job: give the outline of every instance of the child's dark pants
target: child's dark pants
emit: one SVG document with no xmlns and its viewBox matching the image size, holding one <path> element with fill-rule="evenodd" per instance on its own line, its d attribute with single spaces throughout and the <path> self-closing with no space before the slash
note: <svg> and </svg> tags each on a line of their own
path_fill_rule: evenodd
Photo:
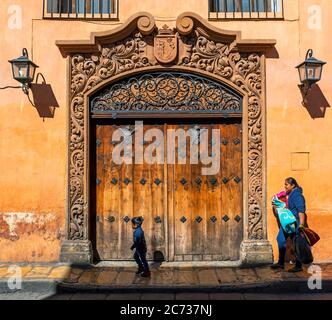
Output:
<svg viewBox="0 0 332 320">
<path fill-rule="evenodd" d="M 140 267 L 145 271 L 143 272 L 147 272 L 149 271 L 149 267 L 148 263 L 146 259 L 146 252 L 147 251 L 143 250 L 136 249 L 134 254 L 134 258 L 139 267 Z"/>
</svg>

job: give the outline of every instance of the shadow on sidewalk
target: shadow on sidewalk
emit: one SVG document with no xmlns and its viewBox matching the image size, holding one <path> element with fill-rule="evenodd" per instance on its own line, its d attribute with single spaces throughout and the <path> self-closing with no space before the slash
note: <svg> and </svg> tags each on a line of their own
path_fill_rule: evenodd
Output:
<svg viewBox="0 0 332 320">
<path fill-rule="evenodd" d="M 285 271 L 274 271 L 268 267 L 246 268 L 177 268 L 165 267 L 160 263 L 153 263 L 151 267 L 151 278 L 143 278 L 135 274 L 136 269 L 135 265 L 123 267 L 98 265 L 64 265 L 54 268 L 52 272 L 56 282 L 56 286 L 53 296 L 46 297 L 49 299 L 76 294 L 77 299 L 85 299 L 99 294 L 103 297 L 107 295 L 115 300 L 130 297 L 135 300 L 141 298 L 143 293 L 145 298 L 150 300 L 169 299 L 179 294 L 184 299 L 190 300 L 193 295 L 221 294 L 226 297 L 242 299 L 240 295 L 245 294 L 293 294 L 332 293 L 332 265 L 322 266 L 323 273 L 326 271 L 321 290 L 312 290 L 308 284 L 313 274 L 303 272 L 296 274 L 292 274 Z M 62 271 L 62 278 L 58 277 Z"/>
</svg>

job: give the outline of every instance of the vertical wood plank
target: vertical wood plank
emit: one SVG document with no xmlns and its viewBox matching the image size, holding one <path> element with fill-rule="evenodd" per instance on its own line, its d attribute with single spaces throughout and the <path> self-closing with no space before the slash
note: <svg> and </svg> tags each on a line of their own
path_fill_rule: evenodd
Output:
<svg viewBox="0 0 332 320">
<path fill-rule="evenodd" d="M 168 261 L 170 260 L 170 252 L 169 248 L 170 238 L 171 240 L 169 233 L 169 225 L 172 224 L 172 218 L 173 218 L 170 213 L 171 207 L 169 207 L 169 201 L 168 184 L 169 182 L 168 177 L 167 152 L 167 123 L 164 123 L 162 129 L 163 127 L 164 137 L 164 155 L 163 174 L 164 180 L 163 191 L 163 195 L 164 199 L 163 202 L 164 232 L 164 236 L 165 256 L 165 260 Z"/>
<path fill-rule="evenodd" d="M 157 163 L 164 159 L 158 159 L 155 163 L 151 164 L 151 192 L 151 207 L 152 211 L 151 214 L 152 226 L 151 249 L 151 253 L 152 259 L 158 252 L 158 258 L 161 257 L 160 253 L 165 258 L 166 254 L 165 249 L 165 228 L 167 221 L 165 218 L 165 212 L 164 210 L 165 202 L 167 202 L 167 198 L 164 191 L 167 184 L 164 173 L 165 166 L 164 163 Z M 149 128 L 155 128 L 159 130 L 164 133 L 164 126 L 156 124 Z M 155 219 L 160 218 L 160 223 Z M 158 185 L 157 179 L 160 181 Z M 157 154 L 155 152 L 154 156 Z"/>
<path fill-rule="evenodd" d="M 206 176 L 203 176 L 201 171 L 202 167 L 200 159 L 198 164 L 190 164 L 190 144 L 188 140 L 187 147 L 187 165 L 191 170 L 189 171 L 190 177 L 190 183 L 191 187 L 190 194 L 190 209 L 192 212 L 192 218 L 191 216 L 192 224 L 191 234 L 192 244 L 192 251 L 186 253 L 197 255 L 201 254 L 204 250 L 205 241 L 206 235 L 206 216 L 207 214 L 206 209 L 206 205 L 207 185 L 203 181 L 206 181 Z M 195 181 L 199 177 L 202 181 L 202 182 L 200 188 Z M 198 147 L 199 149 L 201 145 L 207 152 L 207 146 L 199 143 Z M 204 124 L 198 126 L 202 129 L 204 128 L 207 129 L 209 128 Z M 199 217 L 202 219 L 200 223 L 195 219 Z M 186 128 L 188 131 L 189 127 Z"/>
<path fill-rule="evenodd" d="M 121 174 L 121 178 L 119 182 L 119 186 L 121 193 L 119 204 L 121 213 L 120 220 L 120 224 L 121 236 L 119 239 L 119 253 L 122 260 L 131 259 L 132 257 L 132 253 L 130 249 L 133 239 L 133 231 L 131 225 L 131 221 L 126 222 L 122 219 L 127 216 L 131 219 L 133 216 L 133 167 L 134 167 L 133 163 L 123 163 L 120 170 Z M 132 135 L 131 139 L 128 138 L 126 149 L 128 146 L 128 151 L 130 151 L 130 145 L 133 152 L 134 141 L 134 137 Z M 122 126 L 120 127 L 131 131 L 133 129 L 132 125 L 128 126 Z M 131 157 L 131 161 L 133 161 L 133 157 Z"/>
<path fill-rule="evenodd" d="M 221 126 L 221 140 L 222 138 L 221 149 L 222 154 L 221 161 L 221 168 L 222 179 L 228 179 L 228 182 L 222 182 L 222 203 L 221 207 L 222 213 L 221 242 L 221 248 L 222 260 L 226 261 L 231 259 L 230 252 L 230 245 L 229 236 L 231 220 L 232 213 L 230 211 L 231 209 L 230 204 L 232 197 L 229 186 L 230 182 L 229 179 L 231 178 L 228 166 L 229 156 L 229 147 L 230 141 L 229 128 L 229 124 L 223 123 Z M 226 140 L 227 144 L 223 143 Z M 224 218 L 228 219 L 227 222 Z"/>
<path fill-rule="evenodd" d="M 207 207 L 206 226 L 206 233 L 205 242 L 204 253 L 210 255 L 221 255 L 221 227 L 222 223 L 221 216 L 222 209 L 221 206 L 222 202 L 221 195 L 222 183 L 221 166 L 220 162 L 220 170 L 211 176 L 207 176 L 207 180 L 208 190 L 206 191 L 207 197 L 205 202 Z M 217 141 L 212 141 L 212 129 L 221 130 L 220 124 L 212 124 L 209 126 L 209 138 L 208 140 L 210 144 L 209 145 L 210 150 L 209 155 L 212 156 L 212 150 L 217 147 L 221 150 L 221 144 L 217 145 Z M 215 186 L 213 187 L 211 183 L 212 178 L 217 181 Z M 216 221 L 210 220 L 215 216 Z M 218 156 L 217 151 L 214 156 L 216 158 Z M 219 161 L 221 162 L 221 156 Z"/>
<path fill-rule="evenodd" d="M 192 229 L 192 215 L 190 203 L 190 195 L 189 191 L 190 181 L 190 170 L 189 165 L 185 164 L 178 164 L 178 155 L 181 148 L 179 139 L 175 139 L 175 152 L 176 162 L 174 165 L 174 210 L 175 222 L 174 220 L 175 228 L 175 255 L 179 255 L 191 252 L 192 248 L 191 227 Z M 173 125 L 170 127 L 176 130 L 180 128 L 184 128 L 184 126 Z M 185 222 L 181 222 L 180 219 L 183 217 L 187 218 Z M 186 180 L 185 184 L 181 183 L 182 179 Z"/>
<path fill-rule="evenodd" d="M 167 153 L 169 153 L 169 149 L 165 153 L 165 162 L 167 166 L 167 212 L 168 222 L 167 220 L 168 228 L 168 241 L 167 245 L 168 249 L 168 257 L 169 261 L 175 261 L 175 251 L 176 235 L 175 237 L 176 231 L 176 226 L 179 221 L 177 221 L 178 216 L 175 213 L 175 200 L 174 196 L 175 190 L 175 165 L 168 163 Z M 166 144 L 164 145 L 168 146 L 167 131 L 174 127 L 170 124 L 165 123 L 166 136 L 165 140 Z"/>
<path fill-rule="evenodd" d="M 96 220 L 97 236 L 96 242 L 97 240 L 96 247 L 99 255 L 102 259 L 104 256 L 104 223 L 103 200 L 103 193 L 104 187 L 101 183 L 99 184 L 95 182 L 96 188 L 96 216 L 97 222 Z M 96 138 L 99 144 L 96 143 L 96 176 L 95 181 L 97 181 L 102 175 L 102 164 L 104 152 L 104 146 L 105 148 L 103 133 L 103 126 L 96 126 Z"/>
<path fill-rule="evenodd" d="M 111 182 L 113 178 L 119 179 L 118 176 L 119 175 L 118 170 L 112 161 L 111 157 L 112 151 L 114 147 L 111 143 L 114 128 L 110 126 L 103 125 L 103 169 L 100 179 L 105 181 L 105 189 L 103 193 L 104 204 L 105 204 L 103 209 L 104 213 L 103 221 L 104 229 L 104 257 L 111 258 L 118 258 L 119 256 L 118 244 L 119 234 L 117 225 L 119 217 L 119 206 L 117 194 L 114 191 L 114 186 Z M 115 220 L 112 222 L 110 217 L 114 217 Z"/>
</svg>

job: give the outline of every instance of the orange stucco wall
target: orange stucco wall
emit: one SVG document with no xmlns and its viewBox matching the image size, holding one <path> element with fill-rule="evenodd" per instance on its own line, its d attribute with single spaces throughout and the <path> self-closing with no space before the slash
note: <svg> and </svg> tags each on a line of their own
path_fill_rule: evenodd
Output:
<svg viewBox="0 0 332 320">
<path fill-rule="evenodd" d="M 147 11 L 155 16 L 158 24 L 173 23 L 178 15 L 185 11 L 192 11 L 207 19 L 208 10 L 207 1 L 199 0 L 176 1 L 134 0 L 120 1 L 120 21 L 96 22 L 42 20 L 42 0 L 1 0 L 0 5 L 0 34 L 1 38 L 0 63 L 0 86 L 15 85 L 7 60 L 18 57 L 23 46 L 27 48 L 33 61 L 40 66 L 39 70 L 52 87 L 59 106 L 56 110 L 54 118 L 41 118 L 20 90 L 10 89 L 0 91 L 0 261 L 57 261 L 59 256 L 60 240 L 65 236 L 66 220 L 67 104 L 66 62 L 55 45 L 56 40 L 74 40 L 89 39 L 91 32 L 106 31 L 119 25 L 131 15 L 140 11 Z M 276 39 L 278 56 L 267 60 L 266 66 L 267 132 L 267 199 L 282 189 L 284 177 L 295 176 L 304 189 L 310 224 L 323 238 L 314 249 L 316 261 L 332 261 L 332 197 L 332 143 L 330 137 L 332 133 L 332 113 L 328 107 L 323 117 L 312 119 L 311 114 L 321 115 L 324 101 L 308 110 L 301 104 L 302 98 L 297 86 L 299 81 L 295 66 L 304 60 L 307 49 L 312 48 L 317 58 L 327 61 L 319 87 L 327 104 L 332 102 L 332 51 L 329 39 L 332 29 L 332 22 L 328 17 L 332 10 L 332 2 L 328 0 L 285 0 L 285 21 L 221 21 L 212 23 L 224 29 L 241 31 L 244 39 Z M 275 239 L 277 227 L 268 202 L 268 236 L 276 251 Z M 12 29 L 14 12 L 22 11 L 22 28 Z M 297 171 L 303 164 L 303 159 L 292 158 L 292 153 L 304 153 L 309 162 L 308 169 Z M 321 28 L 316 29 L 318 14 L 311 13 L 314 5 L 321 9 Z"/>
</svg>

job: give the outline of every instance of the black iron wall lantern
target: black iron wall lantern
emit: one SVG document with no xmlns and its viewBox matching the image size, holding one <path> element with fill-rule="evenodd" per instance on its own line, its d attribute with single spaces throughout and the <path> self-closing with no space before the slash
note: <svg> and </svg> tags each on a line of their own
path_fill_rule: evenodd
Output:
<svg viewBox="0 0 332 320">
<path fill-rule="evenodd" d="M 10 60 L 9 62 L 11 63 L 12 67 L 13 78 L 22 84 L 22 89 L 25 94 L 28 94 L 29 92 L 30 85 L 33 81 L 35 76 L 35 72 L 38 67 L 35 63 L 30 60 L 28 56 L 28 52 L 26 48 L 25 47 L 22 51 L 22 56 L 16 59 Z"/>
<path fill-rule="evenodd" d="M 326 62 L 321 61 L 313 57 L 313 51 L 314 50 L 310 49 L 307 52 L 306 59 L 303 63 L 299 64 L 296 68 L 298 69 L 300 78 L 301 84 L 302 87 L 308 90 L 315 83 L 321 80 L 322 73 L 323 67 L 326 63 Z"/>
</svg>

